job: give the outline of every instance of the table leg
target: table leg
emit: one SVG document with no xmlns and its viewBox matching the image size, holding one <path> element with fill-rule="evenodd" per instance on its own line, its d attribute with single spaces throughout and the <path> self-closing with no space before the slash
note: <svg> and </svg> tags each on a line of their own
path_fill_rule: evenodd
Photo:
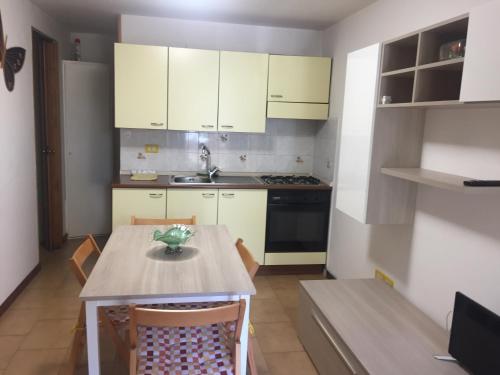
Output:
<svg viewBox="0 0 500 375">
<path fill-rule="evenodd" d="M 99 338 L 98 315 L 98 306 L 96 302 L 92 301 L 85 301 L 86 313 L 86 329 L 87 341 L 88 363 L 88 375 L 100 375 L 99 343 Z"/>
<path fill-rule="evenodd" d="M 241 340 L 241 364 L 240 375 L 246 375 L 247 371 L 247 352 L 249 336 L 249 322 L 250 300 L 250 296 L 240 296 L 246 300 L 246 309 L 245 313 L 242 327 Z"/>
</svg>

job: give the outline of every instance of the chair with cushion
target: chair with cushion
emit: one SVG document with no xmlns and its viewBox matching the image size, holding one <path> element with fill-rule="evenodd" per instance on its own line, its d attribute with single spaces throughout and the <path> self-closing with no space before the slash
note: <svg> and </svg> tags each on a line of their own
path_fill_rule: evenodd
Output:
<svg viewBox="0 0 500 375">
<path fill-rule="evenodd" d="M 168 219 L 157 219 L 141 218 L 137 218 L 134 216 L 131 217 L 131 225 L 171 225 L 175 224 L 194 225 L 196 224 L 196 216 L 194 215 L 190 218 Z"/>
<path fill-rule="evenodd" d="M 253 281 L 259 267 L 259 265 L 254 259 L 251 253 L 248 248 L 244 244 L 241 238 L 236 241 L 236 247 L 250 277 Z M 253 338 L 254 332 L 253 327 L 250 323 L 249 328 L 249 334 L 250 332 L 248 343 L 248 365 L 250 369 L 250 375 L 257 375 L 257 369 L 254 356 L 253 342 Z"/>
<path fill-rule="evenodd" d="M 134 305 L 130 305 L 130 375 L 145 374 L 217 374 L 238 375 L 240 371 L 240 342 L 246 303 L 243 299 L 238 302 L 209 308 L 178 310 L 162 310 L 141 308 Z"/>
<path fill-rule="evenodd" d="M 114 343 L 121 358 L 128 364 L 128 346 L 120 336 L 119 329 L 127 327 L 128 321 L 128 306 L 116 306 L 99 310 L 99 317 L 109 333 Z M 88 274 L 84 271 L 84 265 L 91 256 L 99 257 L 101 252 L 93 236 L 89 234 L 80 246 L 76 250 L 73 255 L 69 260 L 71 267 L 75 275 L 82 287 L 84 286 L 88 278 Z M 83 349 L 85 333 L 85 312 L 84 303 L 81 303 L 77 324 L 72 343 L 69 361 L 69 372 L 73 374 Z"/>
</svg>

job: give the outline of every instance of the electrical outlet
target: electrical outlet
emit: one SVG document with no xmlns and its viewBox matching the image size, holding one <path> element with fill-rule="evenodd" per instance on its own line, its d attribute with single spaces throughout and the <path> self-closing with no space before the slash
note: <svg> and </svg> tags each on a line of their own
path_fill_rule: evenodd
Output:
<svg viewBox="0 0 500 375">
<path fill-rule="evenodd" d="M 394 280 L 390 278 L 390 277 L 380 270 L 379 269 L 375 269 L 375 278 L 383 281 L 388 285 L 391 287 L 394 287 Z"/>
<path fill-rule="evenodd" d="M 158 153 L 159 151 L 159 145 L 155 144 L 145 144 L 145 153 Z"/>
</svg>

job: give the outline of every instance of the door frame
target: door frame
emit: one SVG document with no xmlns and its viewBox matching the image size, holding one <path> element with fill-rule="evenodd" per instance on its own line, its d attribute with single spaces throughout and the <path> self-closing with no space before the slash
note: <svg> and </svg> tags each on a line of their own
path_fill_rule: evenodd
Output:
<svg viewBox="0 0 500 375">
<path fill-rule="evenodd" d="M 65 241 L 63 226 L 63 191 L 61 127 L 60 120 L 60 62 L 58 52 L 58 42 L 32 27 L 33 57 L 34 107 L 35 111 L 35 124 L 38 200 L 39 236 L 40 242 L 47 250 L 59 249 Z"/>
</svg>

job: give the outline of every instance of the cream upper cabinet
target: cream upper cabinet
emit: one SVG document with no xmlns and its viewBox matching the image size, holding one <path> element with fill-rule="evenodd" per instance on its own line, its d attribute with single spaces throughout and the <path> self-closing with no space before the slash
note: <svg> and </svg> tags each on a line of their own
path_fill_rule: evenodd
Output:
<svg viewBox="0 0 500 375">
<path fill-rule="evenodd" d="M 500 52 L 498 48 L 498 38 L 500 34 L 500 24 L 497 19 L 500 14 L 500 1 L 492 1 L 480 6 L 472 9 L 470 13 L 467 37 L 467 42 L 462 81 L 460 100 L 465 102 L 488 101 L 500 101 L 500 75 L 499 71 L 500 63 Z"/>
<path fill-rule="evenodd" d="M 169 52 L 168 119 L 168 130 L 217 131 L 218 94 L 219 80 L 219 51 L 178 48 L 170 48 Z"/>
<path fill-rule="evenodd" d="M 281 102 L 312 103 L 329 103 L 330 88 L 331 58 L 319 57 L 271 55 L 269 59 L 268 101 Z"/>
<path fill-rule="evenodd" d="M 112 189 L 112 225 L 113 229 L 120 225 L 129 225 L 131 221 L 131 216 L 146 218 L 165 218 L 166 216 L 167 189 L 150 189 L 122 188 Z"/>
<path fill-rule="evenodd" d="M 167 129 L 167 98 L 168 64 L 168 47 L 138 45 L 115 43 L 115 127 L 120 128 Z"/>
<path fill-rule="evenodd" d="M 217 224 L 218 194 L 218 189 L 186 189 L 168 189 L 167 218 L 187 218 L 196 215 L 196 222 L 200 225 L 213 225 Z"/>
<path fill-rule="evenodd" d="M 266 121 L 267 89 L 269 54 L 221 51 L 220 62 L 219 104 L 218 131 L 265 133 Z"/>
<path fill-rule="evenodd" d="M 242 238 L 257 262 L 264 265 L 264 255 L 267 203 L 267 190 L 249 190 L 239 189 L 235 190 L 225 189 L 220 189 L 219 193 L 218 224 L 225 224 L 228 228 L 230 233 L 235 241 L 239 238 Z"/>
</svg>

